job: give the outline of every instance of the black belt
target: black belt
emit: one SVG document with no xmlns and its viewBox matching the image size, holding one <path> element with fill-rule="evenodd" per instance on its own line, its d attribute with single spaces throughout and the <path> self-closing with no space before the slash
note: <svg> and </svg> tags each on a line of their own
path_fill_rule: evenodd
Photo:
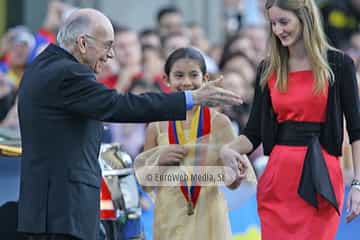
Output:
<svg viewBox="0 0 360 240">
<path fill-rule="evenodd" d="M 323 156 L 321 152 L 321 148 L 319 138 L 321 127 L 321 123 L 285 121 L 287 122 L 280 123 L 278 128 L 276 140 L 277 144 L 295 146 L 306 146 L 308 147 L 304 161 L 300 183 L 298 189 L 298 194 L 306 201 L 313 206 L 318 209 L 317 194 L 318 193 L 324 198 L 335 208 L 340 216 L 340 213 L 333 187 L 331 183 L 328 170 Z"/>
</svg>

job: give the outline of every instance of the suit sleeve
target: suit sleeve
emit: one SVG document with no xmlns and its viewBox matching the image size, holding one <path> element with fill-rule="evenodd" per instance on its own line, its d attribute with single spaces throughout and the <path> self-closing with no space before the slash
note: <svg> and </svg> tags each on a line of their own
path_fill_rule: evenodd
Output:
<svg viewBox="0 0 360 240">
<path fill-rule="evenodd" d="M 253 145 L 253 150 L 255 150 L 260 144 L 262 142 L 261 137 L 261 123 L 262 95 L 262 90 L 260 85 L 261 73 L 261 69 L 263 69 L 264 63 L 264 61 L 259 64 L 259 65 L 257 69 L 256 80 L 255 90 L 255 94 L 249 118 L 246 126 L 244 130 L 243 131 L 242 135 L 245 135 Z"/>
<path fill-rule="evenodd" d="M 109 89 L 97 82 L 94 74 L 85 66 L 78 64 L 66 70 L 69 77 L 65 77 L 60 84 L 59 90 L 61 95 L 64 108 L 69 111 L 87 117 L 98 120 L 110 122 L 145 122 L 169 120 L 183 120 L 186 116 L 186 106 L 184 93 L 163 94 L 161 93 L 148 93 L 140 95 L 128 94 L 119 94 L 114 90 Z"/>
<path fill-rule="evenodd" d="M 360 112 L 359 93 L 357 81 L 356 72 L 353 60 L 348 56 L 344 54 L 344 60 L 342 72 L 341 86 L 340 89 L 341 103 L 345 116 L 347 129 L 351 143 L 356 140 L 360 139 Z"/>
</svg>

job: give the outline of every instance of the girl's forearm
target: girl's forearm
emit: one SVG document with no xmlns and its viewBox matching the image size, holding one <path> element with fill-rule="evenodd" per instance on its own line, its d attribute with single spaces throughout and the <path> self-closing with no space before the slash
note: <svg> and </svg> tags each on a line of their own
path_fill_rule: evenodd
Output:
<svg viewBox="0 0 360 240">
<path fill-rule="evenodd" d="M 253 146 L 252 144 L 249 140 L 245 135 L 240 135 L 234 140 L 228 144 L 229 147 L 234 150 L 241 154 L 245 154 L 249 153 L 253 150 Z"/>
</svg>

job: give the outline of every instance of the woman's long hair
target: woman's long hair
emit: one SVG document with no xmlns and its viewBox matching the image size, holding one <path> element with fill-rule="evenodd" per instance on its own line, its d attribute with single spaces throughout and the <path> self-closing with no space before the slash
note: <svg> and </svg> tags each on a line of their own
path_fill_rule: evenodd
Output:
<svg viewBox="0 0 360 240">
<path fill-rule="evenodd" d="M 323 28 L 319 11 L 314 1 L 315 0 L 267 0 L 265 4 L 268 20 L 269 18 L 268 11 L 273 5 L 285 10 L 293 12 L 299 19 L 302 25 L 302 35 L 307 53 L 309 57 L 315 79 L 314 92 L 318 94 L 325 91 L 328 83 L 332 84 L 334 81 L 334 74 L 329 65 L 327 58 L 327 52 L 329 49 L 336 50 L 335 48 L 331 47 L 327 41 Z M 278 38 L 274 34 L 271 29 L 271 22 L 270 27 L 269 42 L 268 40 L 269 48 L 268 57 L 264 68 L 262 72 L 260 85 L 264 88 L 271 74 L 276 73 L 277 77 L 275 87 L 279 90 L 283 92 L 287 90 L 287 87 L 289 68 L 288 64 L 289 56 L 288 48 L 283 46 Z"/>
</svg>

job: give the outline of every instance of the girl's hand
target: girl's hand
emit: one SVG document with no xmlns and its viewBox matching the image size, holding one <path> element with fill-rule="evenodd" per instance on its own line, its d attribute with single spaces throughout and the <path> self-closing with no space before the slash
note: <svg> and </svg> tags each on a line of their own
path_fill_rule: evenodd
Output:
<svg viewBox="0 0 360 240">
<path fill-rule="evenodd" d="M 158 165 L 161 166 L 174 166 L 179 165 L 182 160 L 184 159 L 188 152 L 188 151 L 184 146 L 175 144 L 171 144 L 171 145 L 164 147 L 164 149 L 160 154 L 159 160 L 158 161 Z"/>
</svg>

